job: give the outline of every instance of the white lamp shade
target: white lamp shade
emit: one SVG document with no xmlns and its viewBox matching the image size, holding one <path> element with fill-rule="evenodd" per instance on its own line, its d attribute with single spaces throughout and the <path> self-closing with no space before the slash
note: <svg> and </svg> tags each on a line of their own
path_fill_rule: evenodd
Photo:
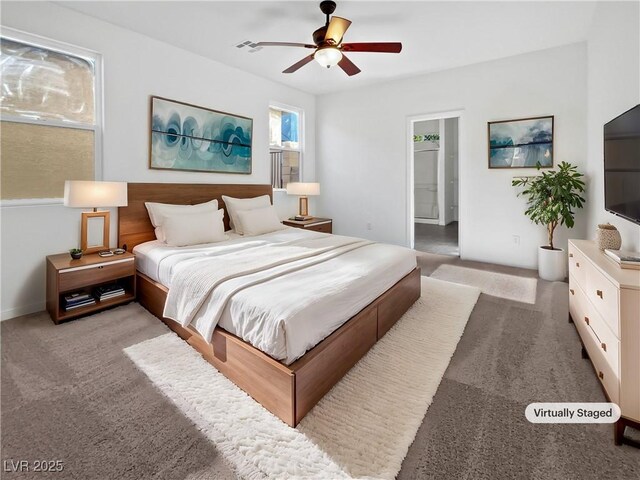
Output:
<svg viewBox="0 0 640 480">
<path fill-rule="evenodd" d="M 128 202 L 127 195 L 127 182 L 121 182 L 81 181 L 65 181 L 64 196 L 64 205 L 69 207 L 86 208 L 111 207 L 127 206 Z"/>
<path fill-rule="evenodd" d="M 307 196 L 311 196 L 320 195 L 320 184 L 318 183 L 291 182 L 287 184 L 287 194 L 292 195 Z"/>
</svg>

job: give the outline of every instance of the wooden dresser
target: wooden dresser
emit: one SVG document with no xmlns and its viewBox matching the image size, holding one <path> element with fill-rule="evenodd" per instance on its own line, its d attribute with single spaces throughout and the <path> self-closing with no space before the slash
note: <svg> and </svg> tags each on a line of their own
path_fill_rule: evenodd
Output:
<svg viewBox="0 0 640 480">
<path fill-rule="evenodd" d="M 590 358 L 607 397 L 621 408 L 622 416 L 615 426 L 615 444 L 629 443 L 640 446 L 624 436 L 625 426 L 640 428 L 640 270 L 623 269 L 598 249 L 594 241 L 580 240 L 569 240 L 569 320 L 574 322 L 583 344 L 583 356 Z"/>
</svg>

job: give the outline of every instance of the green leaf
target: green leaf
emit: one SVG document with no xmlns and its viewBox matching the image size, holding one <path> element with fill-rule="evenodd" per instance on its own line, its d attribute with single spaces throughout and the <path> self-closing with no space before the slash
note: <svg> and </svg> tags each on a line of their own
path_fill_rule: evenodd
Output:
<svg viewBox="0 0 640 480">
<path fill-rule="evenodd" d="M 582 208 L 586 200 L 579 194 L 585 191 L 585 182 L 581 179 L 585 176 L 577 170 L 577 166 L 561 161 L 556 170 L 542 171 L 540 176 L 512 179 L 512 186 L 524 188 L 516 194 L 527 198 L 527 206 L 525 213 L 534 223 L 546 225 L 551 243 L 553 242 L 553 232 L 558 225 L 565 225 L 571 229 L 575 224 L 575 211 L 571 208 Z M 539 171 L 542 166 L 538 163 L 536 166 Z"/>
</svg>

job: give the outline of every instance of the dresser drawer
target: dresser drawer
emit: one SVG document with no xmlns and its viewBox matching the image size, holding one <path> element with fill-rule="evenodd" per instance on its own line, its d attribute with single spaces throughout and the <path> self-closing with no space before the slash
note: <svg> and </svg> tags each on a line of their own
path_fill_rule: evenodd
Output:
<svg viewBox="0 0 640 480">
<path fill-rule="evenodd" d="M 114 280 L 131 275 L 135 275 L 135 265 L 133 257 L 128 259 L 116 260 L 112 262 L 66 269 L 59 271 L 59 283 L 58 288 L 60 293 L 70 291 L 93 284 L 97 284 Z"/>
<path fill-rule="evenodd" d="M 595 336 L 600 352 L 610 367 L 614 374 L 618 377 L 620 376 L 620 343 L 618 339 L 611 330 L 608 325 L 595 310 L 593 306 L 587 303 L 585 314 L 585 321 Z"/>
<path fill-rule="evenodd" d="M 590 263 L 587 267 L 587 280 L 585 290 L 587 297 L 609 326 L 617 338 L 620 338 L 619 317 L 619 306 L 618 289 L 595 268 Z"/>
<path fill-rule="evenodd" d="M 580 320 L 574 320 L 584 346 L 595 369 L 598 378 L 606 391 L 610 401 L 619 404 L 619 377 L 607 361 L 599 341 L 594 332 L 586 322 L 584 317 Z"/>
<path fill-rule="evenodd" d="M 569 243 L 568 250 L 569 272 L 574 275 L 576 281 L 585 289 L 586 277 L 586 271 L 587 263 L 586 259 L 581 252 L 576 249 L 571 243 Z"/>
<path fill-rule="evenodd" d="M 582 290 L 579 286 L 572 272 L 569 275 L 569 310 L 571 317 L 576 323 L 584 318 L 586 312 L 585 307 L 586 299 Z"/>
</svg>

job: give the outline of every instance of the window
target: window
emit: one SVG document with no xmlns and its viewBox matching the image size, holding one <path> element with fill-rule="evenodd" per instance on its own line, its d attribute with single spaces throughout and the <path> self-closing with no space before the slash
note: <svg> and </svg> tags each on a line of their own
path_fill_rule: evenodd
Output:
<svg viewBox="0 0 640 480">
<path fill-rule="evenodd" d="M 301 178 L 302 158 L 302 130 L 301 125 L 303 118 L 301 110 L 271 106 L 269 110 L 270 150 L 273 188 L 285 188 L 289 182 L 299 182 Z"/>
<path fill-rule="evenodd" d="M 98 171 L 100 144 L 98 88 L 99 68 L 98 56 L 72 47 L 18 33 L 14 35 L 4 32 L 0 42 L 0 109 L 1 117 L 0 154 L 2 158 L 1 185 L 1 199 L 6 203 L 28 199 L 54 199 L 63 197 L 64 180 L 94 180 Z"/>
</svg>

